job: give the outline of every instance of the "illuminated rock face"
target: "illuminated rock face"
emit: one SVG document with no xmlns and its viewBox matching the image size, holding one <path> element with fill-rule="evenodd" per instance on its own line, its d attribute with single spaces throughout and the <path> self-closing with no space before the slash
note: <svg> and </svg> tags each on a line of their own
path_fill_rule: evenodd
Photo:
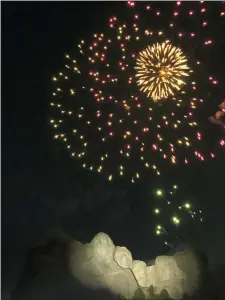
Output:
<svg viewBox="0 0 225 300">
<path fill-rule="evenodd" d="M 160 256 L 156 258 L 155 265 L 155 270 L 156 282 L 154 288 L 155 288 L 155 292 L 156 294 L 160 294 L 164 289 L 168 292 L 169 296 L 173 299 L 178 299 L 182 298 L 184 291 L 184 281 L 186 280 L 186 276 L 185 275 L 178 267 L 174 257 L 168 256 Z"/>
<path fill-rule="evenodd" d="M 69 268 L 72 275 L 84 285 L 96 289 L 105 288 L 116 294 L 118 294 L 128 299 L 134 298 L 141 293 L 147 299 L 151 298 L 153 292 L 156 296 L 166 291 L 169 298 L 176 299 L 181 299 L 185 293 L 191 295 L 198 288 L 198 284 L 200 273 L 197 261 L 193 253 L 189 251 L 184 251 L 177 253 L 173 256 L 161 256 L 157 257 L 153 266 L 146 266 L 145 262 L 132 259 L 132 255 L 128 249 L 124 247 L 115 246 L 109 236 L 103 233 L 98 233 L 90 243 L 82 245 L 81 243 L 74 241 L 69 243 L 69 252 L 68 256 L 69 262 Z"/>
<path fill-rule="evenodd" d="M 69 265 L 72 275 L 78 279 L 83 285 L 96 289 L 105 288 L 109 289 L 113 293 L 122 295 L 128 299 L 132 299 L 138 287 L 137 282 L 132 272 L 126 265 L 132 264 L 132 257 L 127 258 L 127 254 L 128 250 L 125 248 L 123 257 L 122 252 L 122 247 L 118 247 L 116 255 L 116 248 L 109 236 L 103 233 L 98 233 L 89 244 L 79 245 L 76 252 L 72 253 L 71 248 L 74 249 L 74 242 L 69 247 Z M 119 264 L 114 258 L 115 256 L 119 258 Z M 119 266 L 120 262 L 124 267 Z"/>
</svg>

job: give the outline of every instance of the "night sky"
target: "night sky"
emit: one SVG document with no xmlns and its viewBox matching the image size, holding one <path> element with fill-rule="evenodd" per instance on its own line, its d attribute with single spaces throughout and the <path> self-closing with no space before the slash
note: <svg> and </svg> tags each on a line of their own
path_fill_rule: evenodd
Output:
<svg viewBox="0 0 225 300">
<path fill-rule="evenodd" d="M 61 68 L 63 56 L 81 39 L 86 39 L 94 32 L 101 31 L 107 23 L 108 17 L 118 12 L 124 4 L 102 2 L 97 3 L 71 2 L 56 3 L 46 2 L 10 2 L 2 4 L 2 176 L 2 247 L 3 286 L 10 288 L 15 277 L 20 275 L 27 249 L 39 241 L 45 232 L 52 228 L 61 228 L 82 242 L 88 242 L 99 230 L 109 234 L 117 245 L 127 246 L 132 252 L 135 258 L 146 260 L 168 251 L 152 233 L 153 221 L 148 219 L 149 213 L 149 202 L 155 189 L 166 187 L 176 182 L 180 187 L 179 197 L 187 198 L 193 203 L 197 202 L 204 211 L 205 221 L 201 228 L 195 230 L 191 227 L 179 242 L 198 242 L 207 253 L 212 264 L 224 262 L 225 245 L 224 240 L 225 188 L 224 190 L 225 162 L 221 155 L 214 161 L 203 165 L 197 163 L 190 168 L 178 168 L 171 178 L 164 176 L 163 179 L 145 178 L 135 186 L 125 182 L 108 183 L 101 175 L 83 170 L 80 165 L 71 159 L 63 148 L 52 139 L 52 130 L 49 124 L 50 115 L 49 102 L 52 91 L 52 75 Z M 221 78 L 225 80 L 224 71 L 225 66 L 224 49 L 220 48 L 223 59 L 218 60 L 214 69 L 218 71 Z M 222 130 L 208 123 L 209 135 L 222 134 Z M 224 86 L 222 84 L 220 98 L 224 97 Z M 218 35 L 217 39 L 225 39 Z M 212 104 L 212 109 L 218 107 Z M 219 64 L 221 69 L 217 70 Z"/>
</svg>

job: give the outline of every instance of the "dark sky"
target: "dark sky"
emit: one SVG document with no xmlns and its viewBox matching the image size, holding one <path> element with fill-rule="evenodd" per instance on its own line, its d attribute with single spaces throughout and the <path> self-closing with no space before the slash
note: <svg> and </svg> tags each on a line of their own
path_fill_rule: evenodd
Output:
<svg viewBox="0 0 225 300">
<path fill-rule="evenodd" d="M 110 185 L 95 175 L 81 171 L 80 167 L 71 161 L 62 148 L 56 145 L 52 139 L 51 129 L 48 123 L 50 114 L 48 105 L 51 94 L 51 78 L 55 71 L 60 68 L 64 54 L 76 44 L 79 39 L 88 37 L 92 32 L 100 30 L 104 27 L 108 17 L 118 10 L 121 4 L 104 2 L 99 3 L 69 2 L 58 3 L 46 2 L 4 2 L 2 6 L 2 163 L 3 186 L 2 193 L 2 245 L 5 265 L 4 270 L 7 283 L 12 272 L 16 273 L 12 266 L 19 260 L 18 267 L 23 264 L 24 253 L 31 244 L 36 242 L 47 229 L 58 226 L 68 231 L 81 241 L 89 240 L 96 232 L 105 230 L 111 234 L 116 244 L 125 244 L 141 259 L 157 255 L 162 250 L 155 239 L 146 242 L 147 238 L 145 228 L 151 225 L 143 221 L 143 214 L 147 220 L 146 210 L 147 200 L 152 190 L 158 186 L 159 182 L 145 181 L 135 187 L 125 184 Z M 220 262 L 225 246 L 222 242 L 225 225 L 224 221 L 225 205 L 225 190 L 223 185 L 225 176 L 224 160 L 221 159 L 209 164 L 207 168 L 197 166 L 195 170 L 183 171 L 177 177 L 164 179 L 161 186 L 177 180 L 182 187 L 182 196 L 187 196 L 195 202 L 196 198 L 205 210 L 207 220 L 204 231 L 204 242 L 203 247 L 210 253 L 212 261 Z M 111 218 L 120 211 L 127 215 L 127 226 L 122 230 L 110 227 L 104 217 L 108 211 L 115 211 Z M 75 214 L 68 217 L 68 211 L 76 211 L 76 205 L 81 206 L 79 216 Z"/>
</svg>

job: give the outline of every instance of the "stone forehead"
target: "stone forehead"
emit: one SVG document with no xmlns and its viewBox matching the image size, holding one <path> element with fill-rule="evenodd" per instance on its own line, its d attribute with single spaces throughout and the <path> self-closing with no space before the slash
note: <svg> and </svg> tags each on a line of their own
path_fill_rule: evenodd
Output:
<svg viewBox="0 0 225 300">
<path fill-rule="evenodd" d="M 113 242 L 110 237 L 106 234 L 101 232 L 102 233 L 99 233 L 92 239 L 91 244 L 95 246 L 114 247 L 115 247 Z"/>
</svg>

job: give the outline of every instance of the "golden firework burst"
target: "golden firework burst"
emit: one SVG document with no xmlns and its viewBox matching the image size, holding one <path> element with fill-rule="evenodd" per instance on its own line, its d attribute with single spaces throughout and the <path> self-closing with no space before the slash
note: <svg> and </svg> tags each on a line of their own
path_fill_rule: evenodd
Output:
<svg viewBox="0 0 225 300">
<path fill-rule="evenodd" d="M 174 46 L 168 43 L 157 43 L 148 47 L 140 52 L 137 58 L 136 65 L 137 75 L 136 73 L 137 80 L 140 90 L 144 92 L 156 102 L 161 99 L 166 99 L 170 96 L 174 96 L 175 92 L 180 90 L 183 85 L 185 85 L 185 77 L 189 76 L 190 69 L 187 64 L 187 60 L 181 49 Z"/>
</svg>

